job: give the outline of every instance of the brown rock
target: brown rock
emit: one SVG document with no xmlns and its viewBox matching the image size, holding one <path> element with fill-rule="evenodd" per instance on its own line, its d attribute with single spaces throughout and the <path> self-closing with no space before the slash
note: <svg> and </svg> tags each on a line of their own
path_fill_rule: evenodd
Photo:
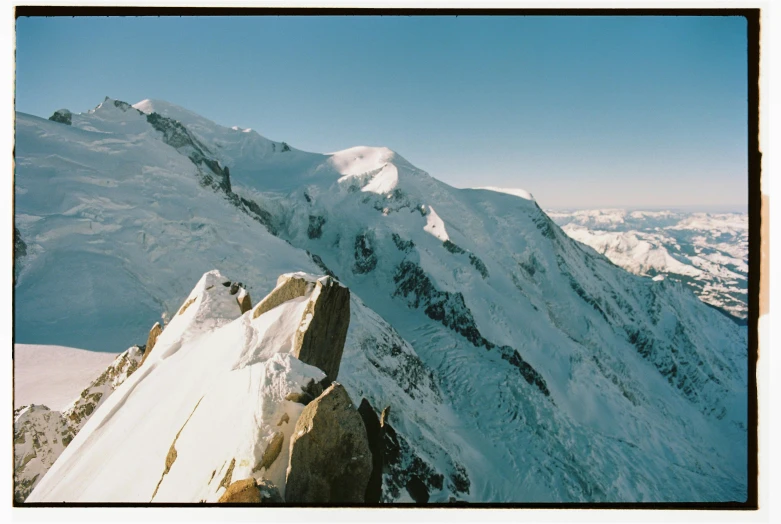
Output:
<svg viewBox="0 0 781 524">
<path fill-rule="evenodd" d="M 389 422 L 390 411 L 391 407 L 392 406 L 388 405 L 382 411 L 380 419 L 380 426 L 383 427 Z"/>
<path fill-rule="evenodd" d="M 350 320 L 350 291 L 330 276 L 319 278 L 304 311 L 300 327 L 295 334 L 291 354 L 303 362 L 319 368 L 325 372 L 329 380 L 333 381 L 337 378 Z"/>
<path fill-rule="evenodd" d="M 178 312 L 179 315 L 183 315 L 187 308 L 195 301 L 197 297 L 196 297 L 186 301 L 182 306 Z"/>
<path fill-rule="evenodd" d="M 223 494 L 218 501 L 220 503 L 254 503 L 258 504 L 262 502 L 261 493 L 254 478 L 247 478 L 249 479 L 240 480 L 232 483 Z"/>
<path fill-rule="evenodd" d="M 305 408 L 297 421 L 290 444 L 290 457 L 286 481 L 286 501 L 296 503 L 363 503 L 372 468 L 372 456 L 363 422 L 344 388 L 339 383 L 333 383 L 324 393 Z"/>
<path fill-rule="evenodd" d="M 245 291 L 244 294 L 237 298 L 238 303 L 242 314 L 243 314 L 252 309 L 251 298 L 249 293 Z"/>
<path fill-rule="evenodd" d="M 149 333 L 147 342 L 142 359 L 139 365 L 142 365 L 154 347 L 159 336 L 162 332 L 162 328 L 159 323 L 155 323 L 151 329 Z"/>
<path fill-rule="evenodd" d="M 278 279 L 277 285 L 255 308 L 251 318 L 256 318 L 262 314 L 288 301 L 305 295 L 313 289 L 314 283 L 300 275 L 294 273 L 281 275 Z"/>
<path fill-rule="evenodd" d="M 273 503 L 279 503 L 284 502 L 277 487 L 269 480 L 262 478 L 257 481 L 251 477 L 250 478 L 234 482 L 227 489 L 217 502 L 222 503 L 246 503 L 250 504 Z"/>
<path fill-rule="evenodd" d="M 263 456 L 255 469 L 255 472 L 263 468 L 267 469 L 274 463 L 281 451 L 284 440 L 284 436 L 282 432 L 276 432 L 272 437 L 272 438 L 265 450 Z"/>
</svg>

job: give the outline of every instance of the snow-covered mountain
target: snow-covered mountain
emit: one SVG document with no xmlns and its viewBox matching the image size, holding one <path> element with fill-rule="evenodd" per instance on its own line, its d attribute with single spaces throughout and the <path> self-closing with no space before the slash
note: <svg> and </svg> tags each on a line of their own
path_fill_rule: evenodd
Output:
<svg viewBox="0 0 781 524">
<path fill-rule="evenodd" d="M 15 320 L 17 342 L 60 344 L 114 352 L 142 340 L 160 314 L 173 319 L 196 281 L 213 268 L 242 283 L 254 298 L 268 295 L 280 274 L 298 271 L 335 276 L 351 290 L 350 326 L 338 378 L 354 402 L 365 397 L 374 408 L 390 405 L 396 445 L 382 479 L 384 502 L 409 501 L 421 484 L 431 502 L 618 501 L 703 501 L 746 500 L 747 331 L 702 302 L 683 284 L 632 275 L 565 234 L 526 192 L 450 188 L 387 148 L 357 147 L 327 155 L 304 152 L 246 130 L 221 126 L 170 103 L 147 100 L 133 106 L 109 99 L 83 115 L 62 111 L 55 122 L 17 112 L 15 227 L 18 231 Z M 111 440 L 88 442 L 102 420 L 112 418 L 117 438 L 144 410 L 118 401 L 101 407 L 84 429 L 83 443 L 63 453 L 64 466 L 55 465 L 31 500 L 47 500 L 47 492 L 109 500 L 118 491 L 55 491 L 57 470 L 81 471 L 92 486 L 124 473 L 125 456 L 114 448 L 116 468 L 98 472 L 92 466 Z M 195 369 L 230 367 L 241 341 L 226 344 L 225 357 L 192 346 L 185 353 L 197 363 L 147 385 L 150 398 L 173 389 L 184 400 L 168 414 L 182 423 L 192 410 L 190 393 L 200 387 Z M 171 477 L 165 500 L 199 500 L 220 495 L 205 479 L 190 491 L 175 486 Z M 217 315 L 215 322 L 201 326 L 199 337 L 227 337 L 242 322 Z M 160 470 L 161 443 L 149 450 L 149 472 L 139 473 L 138 486 Z M 151 501 L 128 476 L 124 500 Z M 280 357 L 265 353 L 256 363 L 261 370 Z"/>
<path fill-rule="evenodd" d="M 692 213 L 668 211 L 632 211 L 613 209 L 607 210 L 547 211 L 549 215 L 571 237 L 590 246 L 619 266 L 636 274 L 654 277 L 658 280 L 666 277 L 687 284 L 705 302 L 735 317 L 739 323 L 747 318 L 748 236 L 748 216 L 744 213 Z"/>
</svg>

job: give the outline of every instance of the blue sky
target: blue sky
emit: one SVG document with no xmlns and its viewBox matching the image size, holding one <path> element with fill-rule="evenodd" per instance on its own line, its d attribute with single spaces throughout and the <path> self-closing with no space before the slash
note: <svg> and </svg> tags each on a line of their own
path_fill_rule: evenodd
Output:
<svg viewBox="0 0 781 524">
<path fill-rule="evenodd" d="M 223 125 L 251 127 L 266 136 L 305 150 L 329 152 L 357 145 L 386 145 L 437 178 L 458 187 L 493 186 L 518 187 L 531 191 L 543 207 L 643 207 L 694 206 L 718 208 L 745 206 L 747 199 L 747 159 L 746 20 L 734 17 L 271 17 L 165 18 L 21 18 L 17 20 L 16 110 L 46 117 L 61 106 L 79 112 L 95 107 L 106 95 L 133 103 L 146 98 L 164 99 L 195 111 Z"/>
</svg>

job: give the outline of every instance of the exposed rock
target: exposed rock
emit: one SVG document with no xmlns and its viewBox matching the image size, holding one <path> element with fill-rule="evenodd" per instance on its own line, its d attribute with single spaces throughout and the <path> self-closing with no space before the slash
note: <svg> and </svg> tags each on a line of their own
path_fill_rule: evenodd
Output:
<svg viewBox="0 0 781 524">
<path fill-rule="evenodd" d="M 285 401 L 286 400 L 302 404 L 306 406 L 314 400 L 314 397 L 313 397 L 307 393 L 303 392 L 291 392 L 285 397 Z"/>
<path fill-rule="evenodd" d="M 242 290 L 237 298 L 238 303 L 242 314 L 243 314 L 252 309 L 251 299 L 250 295 L 246 290 Z"/>
<path fill-rule="evenodd" d="M 325 217 L 316 215 L 309 215 L 309 224 L 307 234 L 310 239 L 319 239 L 322 235 L 322 228 L 326 221 Z"/>
<path fill-rule="evenodd" d="M 416 503 L 427 503 L 429 499 L 429 492 L 424 482 L 416 475 L 412 475 L 406 485 L 407 491 Z"/>
<path fill-rule="evenodd" d="M 217 503 L 245 503 L 250 504 L 273 503 L 279 503 L 284 502 L 277 487 L 271 482 L 264 478 L 257 480 L 251 477 L 250 478 L 233 482 L 222 495 Z"/>
<path fill-rule="evenodd" d="M 186 301 L 182 306 L 178 312 L 179 315 L 183 315 L 184 313 L 191 304 L 195 301 L 197 297 L 195 297 Z"/>
<path fill-rule="evenodd" d="M 353 267 L 353 272 L 360 274 L 364 274 L 372 271 L 376 267 L 378 260 L 375 253 L 373 235 L 367 232 L 357 235 L 355 239 L 354 250 L 354 255 L 355 263 Z"/>
<path fill-rule="evenodd" d="M 233 458 L 230 463 L 225 474 L 220 482 L 219 487 L 227 487 L 231 484 L 233 471 L 235 466 L 235 458 Z"/>
<path fill-rule="evenodd" d="M 134 346 L 119 355 L 106 370 L 85 389 L 81 393 L 79 397 L 62 413 L 75 433 L 80 430 L 94 412 L 116 388 L 120 386 L 140 365 L 144 355 L 138 347 Z"/>
<path fill-rule="evenodd" d="M 53 115 L 49 117 L 49 120 L 67 125 L 72 125 L 72 113 L 67 109 L 61 109 L 56 111 L 55 111 Z"/>
<path fill-rule="evenodd" d="M 303 387 L 301 392 L 292 392 L 287 395 L 285 399 L 295 402 L 307 405 L 316 398 L 320 396 L 327 387 L 330 386 L 330 382 L 327 377 L 320 382 L 316 382 L 312 379 Z M 328 383 L 324 385 L 325 381 Z"/>
<path fill-rule="evenodd" d="M 261 499 L 263 503 L 283 503 L 284 501 L 276 485 L 266 478 L 261 478 L 256 481 L 261 494 Z"/>
<path fill-rule="evenodd" d="M 274 462 L 279 455 L 284 441 L 284 434 L 278 431 L 274 433 L 260 461 L 255 469 L 257 471 L 263 468 L 268 469 Z"/>
<path fill-rule="evenodd" d="M 317 367 L 324 371 L 330 380 L 336 380 L 338 374 L 350 320 L 350 291 L 329 275 L 317 280 L 314 290 L 304 311 L 300 327 L 295 334 L 291 354 L 303 362 Z"/>
<path fill-rule="evenodd" d="M 290 444 L 290 457 L 286 480 L 286 501 L 290 503 L 363 503 L 372 469 L 372 456 L 362 418 L 353 405 L 345 389 L 339 383 L 334 383 L 324 393 L 305 408 L 298 419 Z"/>
<path fill-rule="evenodd" d="M 283 424 L 289 423 L 290 419 L 288 414 L 286 413 L 284 413 L 277 424 L 277 426 L 281 426 Z"/>
<path fill-rule="evenodd" d="M 27 255 L 27 248 L 26 244 L 22 239 L 20 231 L 16 228 L 14 228 L 14 259 Z"/>
<path fill-rule="evenodd" d="M 232 282 L 232 283 L 229 290 L 230 294 L 233 295 L 237 294 L 240 288 L 241 287 L 239 282 Z"/>
<path fill-rule="evenodd" d="M 162 328 L 159 323 L 155 323 L 153 327 L 151 328 L 145 348 L 143 356 L 139 365 L 143 365 L 144 362 L 147 358 L 156 343 L 156 341 L 162 332 Z"/>
<path fill-rule="evenodd" d="M 277 285 L 255 308 L 251 318 L 255 318 L 287 301 L 306 295 L 314 287 L 315 283 L 310 279 L 306 278 L 304 273 L 283 274 L 278 278 Z"/>
<path fill-rule="evenodd" d="M 374 410 L 367 399 L 363 398 L 359 407 L 358 411 L 362 418 L 367 435 L 369 447 L 372 455 L 372 469 L 368 484 L 366 489 L 364 501 L 368 504 L 377 504 L 381 501 L 382 487 L 383 447 L 382 427 L 379 420 Z"/>
<path fill-rule="evenodd" d="M 389 423 L 389 419 L 391 407 L 392 406 L 388 405 L 382 410 L 380 420 L 380 427 L 384 427 Z"/>
<path fill-rule="evenodd" d="M 14 414 L 14 501 L 18 503 L 23 502 L 51 466 L 74 437 L 75 433 L 60 412 L 50 410 L 47 406 L 37 405 L 30 405 L 16 410 Z"/>
<path fill-rule="evenodd" d="M 232 483 L 218 500 L 219 503 L 254 503 L 259 504 L 262 500 L 260 491 L 254 478 L 247 478 L 249 479 L 240 480 Z"/>
</svg>

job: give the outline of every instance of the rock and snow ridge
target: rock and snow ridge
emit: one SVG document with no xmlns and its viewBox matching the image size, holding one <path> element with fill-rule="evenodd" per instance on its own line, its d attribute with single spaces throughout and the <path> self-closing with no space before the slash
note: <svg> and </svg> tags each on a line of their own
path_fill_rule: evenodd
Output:
<svg viewBox="0 0 781 524">
<path fill-rule="evenodd" d="M 257 316 L 241 309 L 222 274 L 215 270 L 205 274 L 163 331 L 140 369 L 121 384 L 86 423 L 26 501 L 31 502 L 52 501 L 91 502 L 217 502 L 234 482 L 251 478 L 259 484 L 270 483 L 288 502 L 362 502 L 372 464 L 362 420 L 343 387 L 335 383 L 306 409 L 301 396 L 326 378 L 326 373 L 307 362 L 325 362 L 336 380 L 349 320 L 349 291 L 329 277 L 315 279 L 302 274 L 283 276 L 282 282 L 295 278 L 314 283 L 303 296 L 294 296 Z M 345 438 L 356 444 L 341 451 L 358 455 L 358 444 L 363 443 L 362 479 L 353 480 L 353 491 L 342 491 L 351 481 L 337 475 L 317 493 L 310 493 L 307 486 L 336 465 L 333 456 Z M 311 463 L 320 450 L 322 436 L 305 439 L 305 434 L 315 431 L 342 431 L 343 438 L 334 440 L 332 453 L 322 453 L 318 466 Z M 332 422 L 331 406 L 317 410 L 318 402 L 329 403 L 332 391 L 339 399 L 340 417 L 353 422 L 351 429 Z M 356 457 L 343 457 L 348 477 L 355 477 Z M 303 428 L 296 421 L 309 410 L 312 414 Z M 317 336 L 318 348 L 309 350 L 309 336 Z M 297 491 L 286 496 L 286 487 L 293 485 Z M 133 476 L 116 474 L 133 470 Z"/>
<path fill-rule="evenodd" d="M 534 201 L 491 190 L 457 189 L 447 186 L 388 150 L 364 148 L 328 155 L 303 152 L 251 133 L 220 126 L 170 104 L 154 102 L 155 111 L 177 120 L 203 148 L 206 164 L 198 164 L 171 144 L 137 112 L 106 103 L 90 114 L 72 115 L 70 125 L 17 114 L 16 226 L 27 248 L 20 262 L 16 291 L 17 336 L 52 336 L 50 342 L 69 343 L 75 328 L 92 350 L 120 346 L 119 333 L 135 340 L 164 312 L 174 315 L 194 280 L 213 267 L 243 278 L 253 296 L 266 296 L 279 274 L 297 271 L 333 275 L 351 289 L 350 327 L 338 376 L 351 398 L 394 407 L 393 431 L 386 432 L 386 445 L 394 451 L 383 476 L 383 502 L 409 502 L 422 484 L 430 501 L 687 501 L 740 500 L 746 494 L 746 332 L 675 283 L 632 276 L 565 235 Z M 203 183 L 202 166 L 212 163 L 230 171 L 231 193 Z M 42 289 L 70 296 L 81 314 L 76 318 L 58 304 L 39 299 Z M 79 270 L 85 263 L 97 268 L 93 274 Z M 40 317 L 50 322 L 47 330 L 39 329 Z M 431 233 L 441 227 L 446 237 Z"/>
</svg>

